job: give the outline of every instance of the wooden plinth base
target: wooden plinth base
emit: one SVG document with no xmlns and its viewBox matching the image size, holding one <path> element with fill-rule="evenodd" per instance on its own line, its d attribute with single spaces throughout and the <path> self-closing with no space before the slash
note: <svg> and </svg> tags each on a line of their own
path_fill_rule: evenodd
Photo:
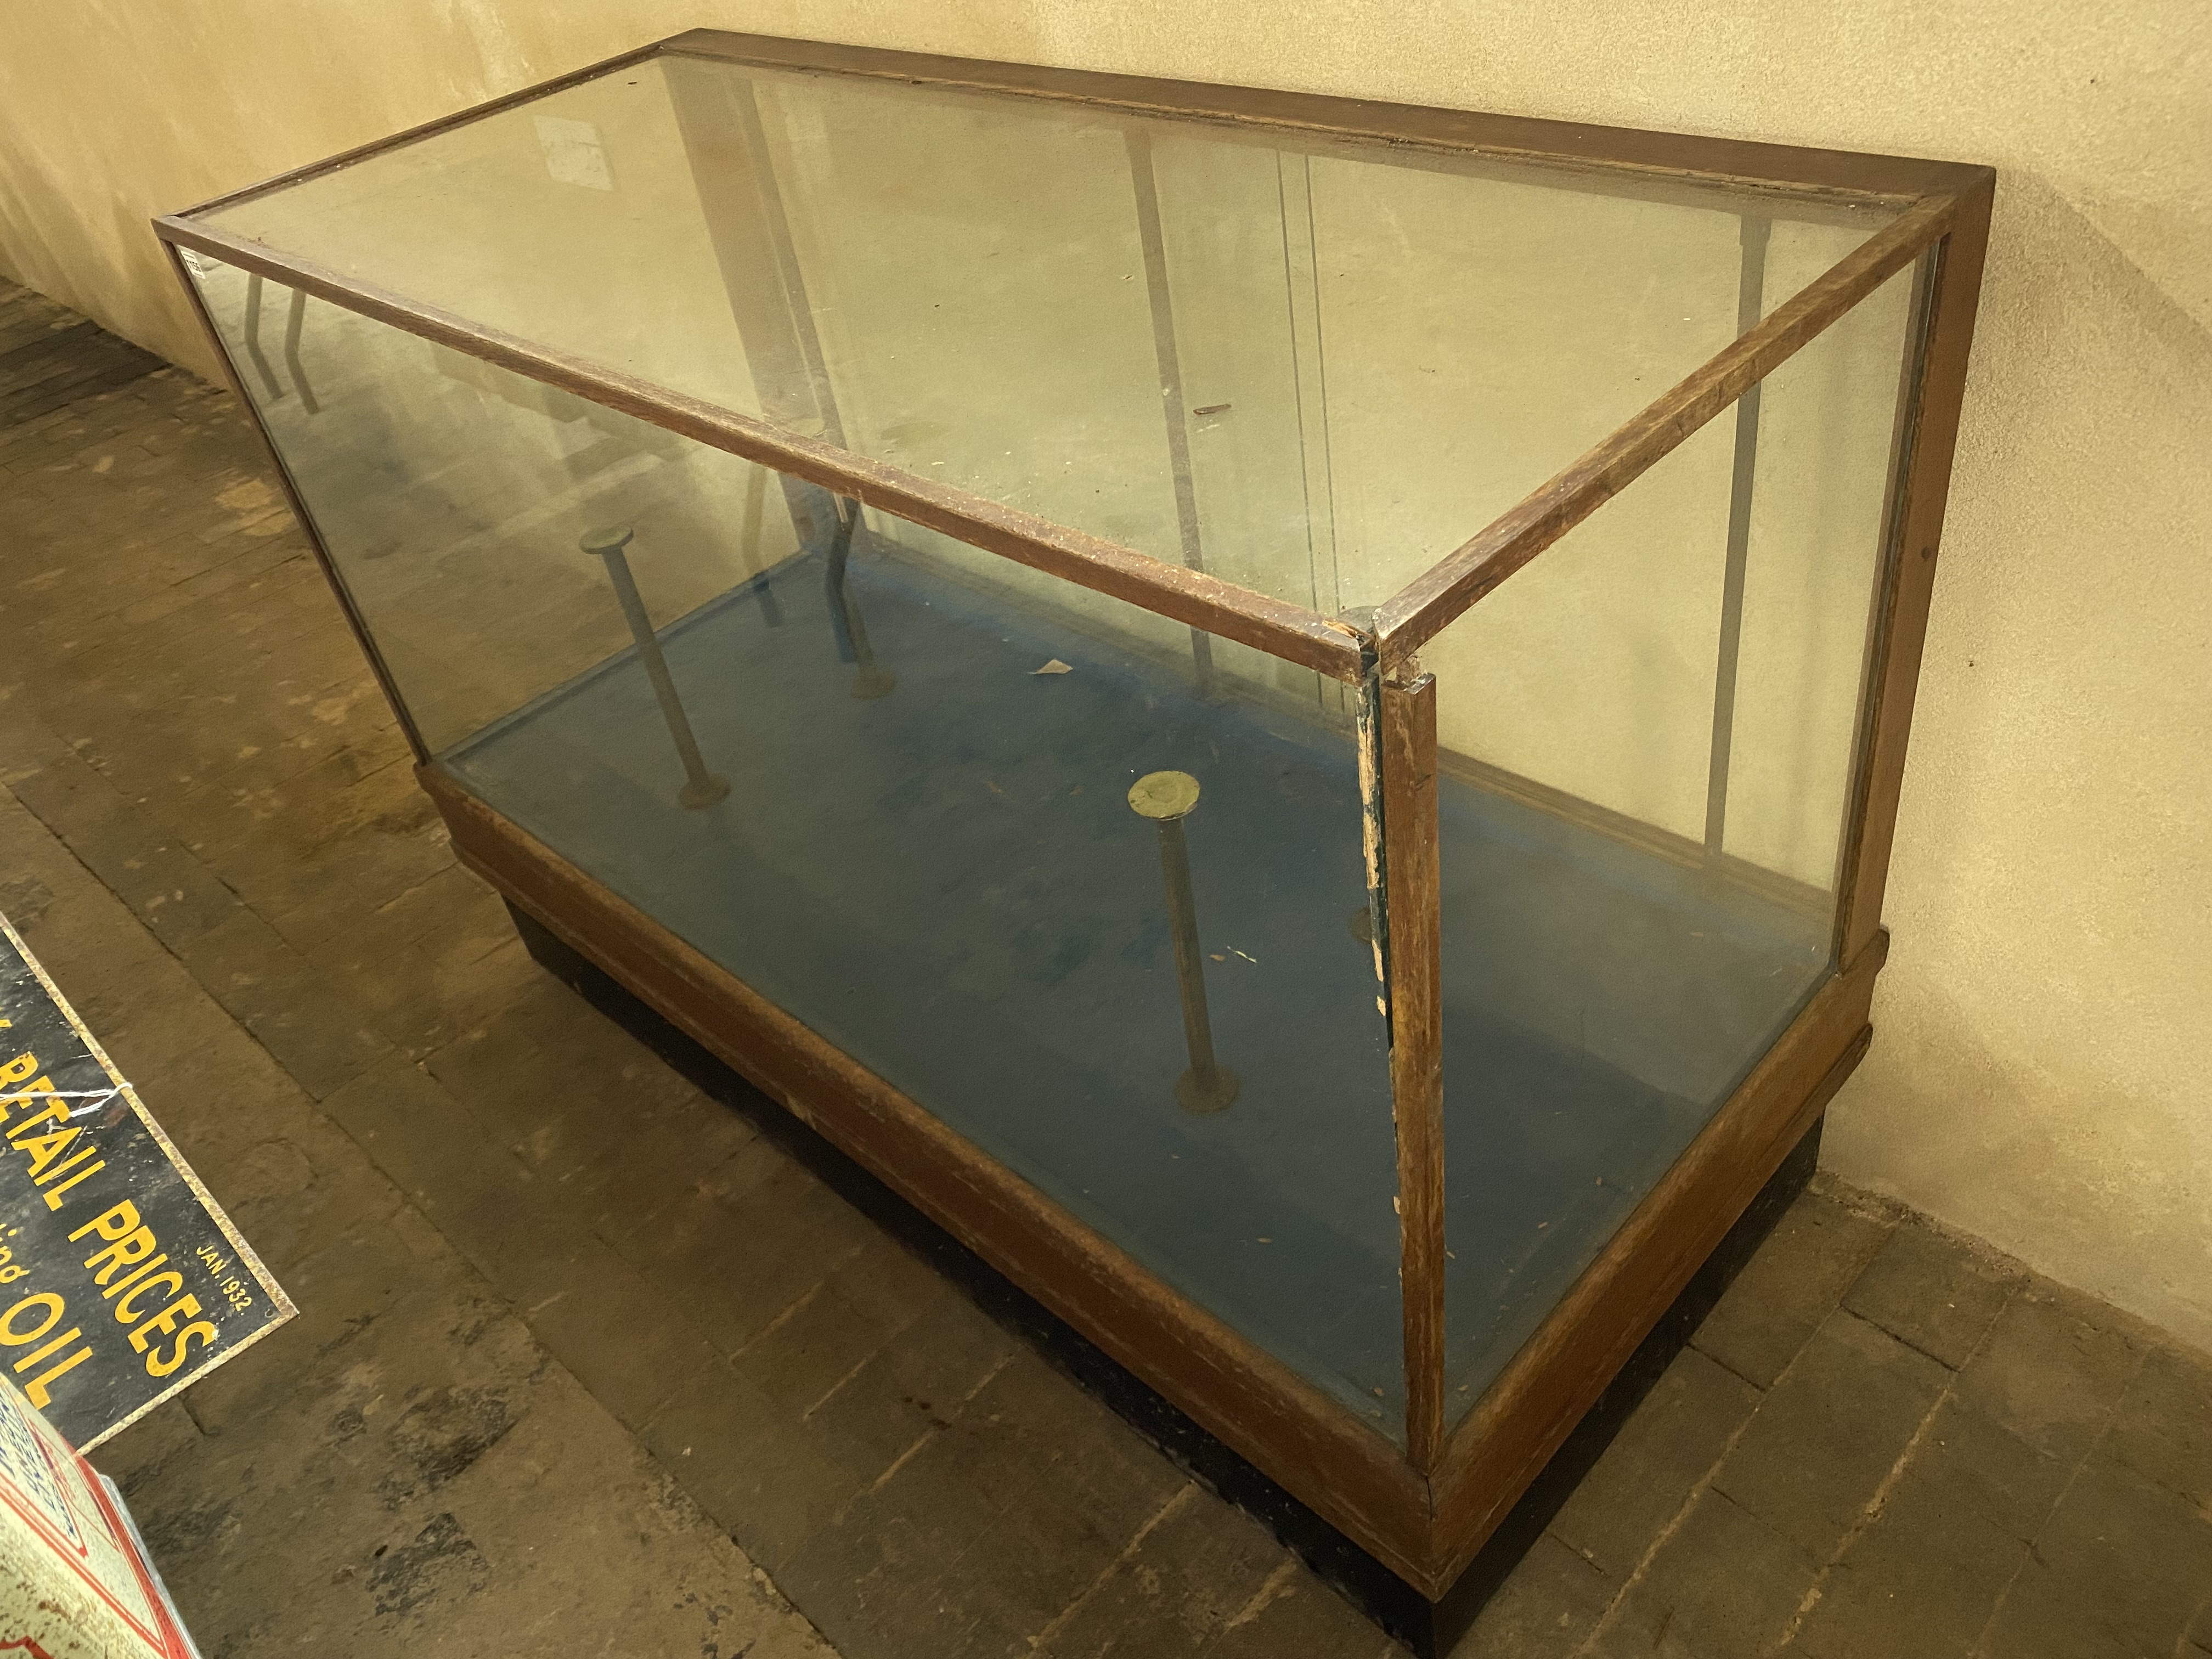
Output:
<svg viewBox="0 0 2212 1659">
<path fill-rule="evenodd" d="M 845 1199 L 951 1278 L 984 1310 L 1124 1419 L 1202 1484 L 1245 1510 L 1420 1659 L 1443 1659 L 1521 1560 L 1810 1177 L 1816 1163 L 1822 1120 L 1818 1117 L 1478 1553 L 1439 1599 L 1430 1600 L 1030 1296 L 858 1164 L 794 1117 L 541 924 L 510 902 L 509 912 L 532 957 L 709 1095 L 739 1111 Z"/>
</svg>

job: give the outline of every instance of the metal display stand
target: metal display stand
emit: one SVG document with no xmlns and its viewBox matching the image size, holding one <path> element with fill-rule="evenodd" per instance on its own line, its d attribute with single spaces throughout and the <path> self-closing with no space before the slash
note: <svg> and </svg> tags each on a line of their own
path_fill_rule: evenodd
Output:
<svg viewBox="0 0 2212 1659">
<path fill-rule="evenodd" d="M 1176 1100 L 1186 1110 L 1204 1115 L 1224 1109 L 1237 1100 L 1241 1085 L 1235 1073 L 1218 1064 L 1213 1049 L 1194 900 L 1183 823 L 1198 804 L 1200 786 L 1189 774 L 1168 769 L 1145 775 L 1127 793 L 1132 810 L 1157 824 L 1163 876 L 1172 935 L 1182 1016 L 1190 1064 L 1174 1085 Z"/>
<path fill-rule="evenodd" d="M 849 692 L 856 699 L 872 700 L 884 696 L 896 687 L 896 678 L 878 665 L 859 606 L 848 589 L 847 566 L 860 514 L 859 504 L 839 499 L 836 503 L 836 521 L 826 557 L 825 587 L 841 659 L 856 664 L 857 671 Z"/>
<path fill-rule="evenodd" d="M 680 805 L 690 809 L 702 809 L 726 798 L 731 790 L 726 778 L 708 772 L 648 615 L 630 571 L 624 550 L 634 538 L 629 526 L 616 526 L 591 532 L 580 539 L 580 550 L 602 559 L 687 776 L 678 795 Z"/>
</svg>

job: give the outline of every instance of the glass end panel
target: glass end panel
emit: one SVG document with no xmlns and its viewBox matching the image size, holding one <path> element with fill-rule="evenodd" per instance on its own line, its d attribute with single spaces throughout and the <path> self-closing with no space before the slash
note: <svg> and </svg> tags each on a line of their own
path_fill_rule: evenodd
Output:
<svg viewBox="0 0 2212 1659">
<path fill-rule="evenodd" d="M 1832 972 L 1838 869 L 1857 749 L 1916 286 L 1911 270 L 1886 285 L 1431 641 L 1421 656 L 1437 683 L 1447 1182 L 1447 1414 L 1469 1408 Z"/>
<path fill-rule="evenodd" d="M 727 969 L 1387 1437 L 1401 1438 L 1405 1391 L 1387 1039 L 1376 999 L 1352 724 L 1334 682 L 1049 578 L 315 301 L 306 307 L 295 379 L 280 349 L 285 291 L 196 258 L 197 280 L 374 641 L 442 766 L 468 789 Z"/>
</svg>

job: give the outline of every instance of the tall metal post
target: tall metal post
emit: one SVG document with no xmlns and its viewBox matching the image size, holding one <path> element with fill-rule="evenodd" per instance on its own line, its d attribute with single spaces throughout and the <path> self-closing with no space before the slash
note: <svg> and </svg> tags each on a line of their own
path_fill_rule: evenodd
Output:
<svg viewBox="0 0 2212 1659">
<path fill-rule="evenodd" d="M 1124 132 L 1136 204 L 1138 229 L 1146 272 L 1183 562 L 1187 568 L 1203 572 L 1205 566 L 1193 477 L 1186 410 L 1149 131 L 1133 126 Z M 1200 695 L 1211 698 L 1216 690 L 1211 635 L 1194 626 L 1191 635 L 1194 673 Z"/>
<path fill-rule="evenodd" d="M 842 659 L 853 661 L 858 669 L 849 693 L 855 698 L 871 700 L 886 696 L 896 685 L 896 678 L 878 667 L 860 612 L 847 586 L 847 567 L 852 539 L 859 521 L 860 504 L 833 497 L 836 521 L 828 553 L 825 581 L 829 603 Z"/>
<path fill-rule="evenodd" d="M 260 340 L 260 321 L 264 295 L 264 277 L 258 272 L 247 272 L 242 333 L 246 352 L 255 368 L 271 401 L 283 396 L 283 389 L 266 356 Z"/>
<path fill-rule="evenodd" d="M 1178 1079 L 1174 1091 L 1179 1105 L 1196 1114 L 1222 1110 L 1237 1100 L 1241 1085 L 1235 1073 L 1217 1062 L 1213 1049 L 1183 821 L 1196 806 L 1200 787 L 1194 778 L 1180 771 L 1159 771 L 1139 779 L 1128 793 L 1129 805 L 1140 816 L 1156 822 L 1190 1065 Z"/>
<path fill-rule="evenodd" d="M 1743 603 L 1759 427 L 1761 383 L 1754 382 L 1738 400 L 1711 746 L 1705 843 L 1709 858 L 1722 852 L 1732 750 Z M 1756 326 L 1762 314 L 1765 260 L 1772 222 L 1765 217 L 1746 216 L 1741 219 L 1738 336 Z"/>
<path fill-rule="evenodd" d="M 726 778 L 708 774 L 651 622 L 630 572 L 624 550 L 635 533 L 627 526 L 592 531 L 580 539 L 581 550 L 603 560 L 688 777 L 678 797 L 684 807 L 698 810 L 726 798 L 731 789 Z"/>
<path fill-rule="evenodd" d="M 313 391 L 303 368 L 300 350 L 307 295 L 304 289 L 295 288 L 292 290 L 285 331 L 283 350 L 291 380 L 307 414 L 319 413 L 319 404 Z"/>
</svg>

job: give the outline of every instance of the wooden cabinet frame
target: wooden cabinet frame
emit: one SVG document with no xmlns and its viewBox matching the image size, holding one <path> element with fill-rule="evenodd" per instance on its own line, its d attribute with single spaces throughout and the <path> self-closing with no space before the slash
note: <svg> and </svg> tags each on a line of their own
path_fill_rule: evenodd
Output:
<svg viewBox="0 0 2212 1659">
<path fill-rule="evenodd" d="M 695 31 L 155 222 L 220 356 L 222 345 L 179 257 L 186 248 L 1206 632 L 1241 641 L 1358 689 L 1380 859 L 1400 1193 L 1407 1413 L 1402 1449 L 871 1073 L 461 787 L 429 756 L 296 489 L 285 487 L 404 729 L 460 859 L 544 926 L 868 1168 L 1422 1593 L 1439 1599 L 1811 1123 L 1865 1050 L 1872 986 L 1887 946 L 1880 914 L 1989 223 L 1994 174 L 1983 167 Z M 1747 190 L 1788 200 L 1791 212 L 1880 201 L 1897 215 L 1838 264 L 1371 614 L 1333 618 L 1146 555 L 411 301 L 225 231 L 204 216 L 551 90 L 658 55 L 801 70 L 1054 100 L 1208 123 L 1218 132 L 1315 154 L 1382 138 L 1415 164 L 1466 173 L 1545 167 L 1565 186 L 1740 207 Z M 1918 262 L 1918 288 L 1843 849 L 1832 976 L 1460 1423 L 1447 1431 L 1443 1334 L 1444 1238 L 1435 692 L 1415 653 L 1431 638 L 1749 390 L 1884 282 Z"/>
</svg>

